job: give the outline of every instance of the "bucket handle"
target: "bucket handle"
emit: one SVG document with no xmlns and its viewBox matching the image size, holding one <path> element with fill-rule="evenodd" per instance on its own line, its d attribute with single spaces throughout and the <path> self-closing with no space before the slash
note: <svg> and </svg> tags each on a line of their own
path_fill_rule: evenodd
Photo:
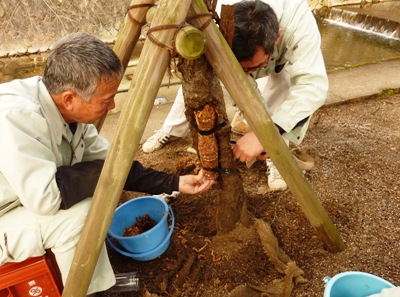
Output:
<svg viewBox="0 0 400 297">
<path fill-rule="evenodd" d="M 172 220 L 170 230 L 167 235 L 163 241 L 159 246 L 161 246 L 167 243 L 167 242 L 170 238 L 174 229 L 175 221 L 175 217 L 172 209 L 170 205 L 168 205 L 170 213 L 171 211 L 172 216 Z M 110 238 L 113 238 L 108 234 L 107 233 L 106 238 L 107 242 L 111 245 L 110 246 L 116 250 L 123 255 L 130 257 L 136 253 L 130 253 L 126 251 L 121 249 L 114 244 L 111 240 Z M 146 253 L 150 253 L 154 250 L 149 250 L 151 251 L 147 251 Z"/>
<path fill-rule="evenodd" d="M 325 277 L 324 277 L 323 281 L 324 281 L 326 285 L 331 279 L 331 277 L 327 276 Z"/>
</svg>

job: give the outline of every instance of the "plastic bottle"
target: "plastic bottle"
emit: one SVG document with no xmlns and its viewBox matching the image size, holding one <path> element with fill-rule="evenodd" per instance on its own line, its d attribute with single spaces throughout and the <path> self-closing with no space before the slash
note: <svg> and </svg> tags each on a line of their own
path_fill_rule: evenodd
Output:
<svg viewBox="0 0 400 297">
<path fill-rule="evenodd" d="M 139 289 L 139 279 L 137 276 L 137 272 L 130 272 L 126 273 L 120 273 L 115 275 L 116 279 L 116 284 L 112 287 L 105 292 L 127 292 L 138 291 Z"/>
</svg>

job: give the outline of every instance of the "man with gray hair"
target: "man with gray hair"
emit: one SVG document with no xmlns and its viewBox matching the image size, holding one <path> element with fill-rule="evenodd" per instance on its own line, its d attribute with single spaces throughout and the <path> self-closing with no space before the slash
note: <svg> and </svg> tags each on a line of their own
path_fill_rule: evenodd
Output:
<svg viewBox="0 0 400 297">
<path fill-rule="evenodd" d="M 87 215 L 95 188 L 110 144 L 99 135 L 93 123 L 104 116 L 115 106 L 114 99 L 123 74 L 123 68 L 120 61 L 113 51 L 99 39 L 84 33 L 75 33 L 66 36 L 56 43 L 47 60 L 43 77 L 37 76 L 5 83 L 0 85 L 0 265 L 10 262 L 21 262 L 28 258 L 43 255 L 48 248 L 53 252 L 61 272 L 63 283 L 66 281 L 75 252 L 77 243 Z M 206 190 L 214 182 L 204 180 L 202 171 L 197 175 L 178 176 L 144 168 L 140 163 L 135 161 L 132 166 L 125 185 L 126 190 L 144 192 L 151 194 L 170 193 L 177 191 L 191 194 Z M 106 290 L 115 284 L 116 280 L 104 246 L 103 245 L 87 294 Z"/>
</svg>

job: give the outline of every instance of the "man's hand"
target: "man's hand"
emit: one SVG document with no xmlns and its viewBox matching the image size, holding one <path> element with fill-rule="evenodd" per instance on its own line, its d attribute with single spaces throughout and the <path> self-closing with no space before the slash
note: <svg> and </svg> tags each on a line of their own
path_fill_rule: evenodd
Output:
<svg viewBox="0 0 400 297">
<path fill-rule="evenodd" d="M 242 162 L 250 162 L 256 158 L 261 159 L 259 160 L 264 160 L 268 158 L 268 154 L 261 154 L 265 151 L 263 147 L 256 136 L 253 132 L 247 133 L 237 141 L 233 148 L 233 153 L 234 157 Z"/>
<path fill-rule="evenodd" d="M 201 170 L 198 175 L 190 175 L 180 176 L 179 179 L 179 191 L 183 193 L 190 194 L 196 194 L 206 190 L 212 186 L 215 182 L 214 180 L 209 180 L 205 179 L 203 170 Z"/>
</svg>

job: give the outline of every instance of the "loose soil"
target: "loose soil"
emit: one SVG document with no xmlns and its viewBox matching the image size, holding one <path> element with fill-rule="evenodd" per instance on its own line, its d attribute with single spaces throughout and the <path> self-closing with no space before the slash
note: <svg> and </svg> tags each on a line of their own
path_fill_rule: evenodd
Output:
<svg viewBox="0 0 400 297">
<path fill-rule="evenodd" d="M 132 225 L 127 227 L 124 232 L 123 235 L 124 237 L 135 236 L 143 233 L 150 230 L 152 228 L 158 223 L 150 217 L 149 214 L 145 214 L 145 215 L 137 217 L 136 222 Z"/>
<path fill-rule="evenodd" d="M 170 203 L 175 215 L 176 222 L 170 245 L 166 252 L 156 259 L 146 262 L 139 262 L 119 254 L 108 246 L 109 255 L 116 273 L 137 271 L 140 279 L 140 293 L 119 293 L 119 296 L 178 296 L 182 297 L 295 296 L 324 296 L 324 277 L 332 276 L 345 271 L 362 271 L 377 275 L 396 285 L 400 286 L 400 181 L 398 176 L 400 169 L 400 132 L 399 128 L 400 104 L 400 93 L 354 101 L 339 105 L 322 107 L 315 115 L 305 140 L 297 149 L 313 158 L 316 166 L 304 174 L 345 242 L 346 250 L 336 253 L 328 252 L 290 191 L 270 192 L 267 187 L 266 167 L 264 162 L 258 161 L 249 169 L 242 163 L 238 163 L 247 197 L 248 210 L 254 221 L 249 227 L 239 225 L 229 234 L 217 234 L 215 226 L 215 202 L 218 186 L 200 195 L 180 195 Z M 187 137 L 173 142 L 157 152 L 145 154 L 139 149 L 135 157 L 145 165 L 160 170 L 182 174 L 193 173 L 199 168 L 196 156 L 187 152 L 187 148 L 191 146 L 191 138 Z M 272 235 L 266 241 L 276 243 L 275 251 L 280 261 L 265 252 L 266 235 L 269 227 Z M 124 192 L 121 198 L 121 202 L 144 194 Z M 297 272 L 291 276 L 287 272 L 297 264 Z"/>
</svg>

